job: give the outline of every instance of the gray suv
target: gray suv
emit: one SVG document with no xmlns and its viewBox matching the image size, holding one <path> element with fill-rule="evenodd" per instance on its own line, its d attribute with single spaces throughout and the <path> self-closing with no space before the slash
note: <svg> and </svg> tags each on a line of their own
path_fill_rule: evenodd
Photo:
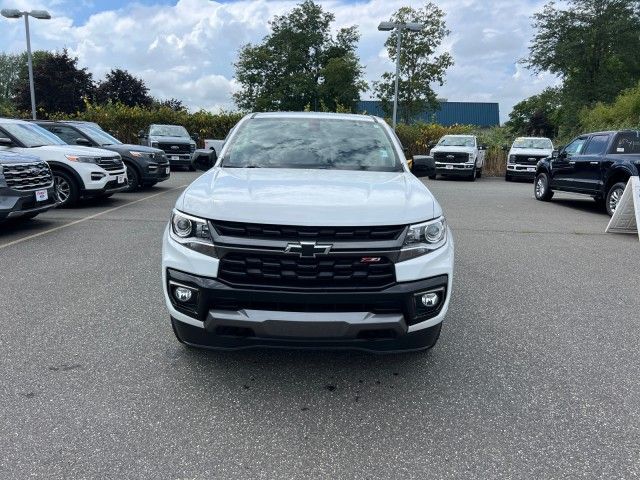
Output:
<svg viewBox="0 0 640 480">
<path fill-rule="evenodd" d="M 191 163 L 192 155 L 196 148 L 197 135 L 190 136 L 186 129 L 182 126 L 176 125 L 170 125 L 152 124 L 145 130 L 139 131 L 139 143 L 142 145 L 163 150 L 171 166 L 183 166 L 193 170 Z"/>
</svg>

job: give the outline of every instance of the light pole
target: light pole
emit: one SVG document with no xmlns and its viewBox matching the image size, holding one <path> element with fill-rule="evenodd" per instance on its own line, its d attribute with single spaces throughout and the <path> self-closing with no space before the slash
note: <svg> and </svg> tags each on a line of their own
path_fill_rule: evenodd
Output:
<svg viewBox="0 0 640 480">
<path fill-rule="evenodd" d="M 51 17 L 48 11 L 44 10 L 21 11 L 17 9 L 2 9 L 0 13 L 7 18 L 16 19 L 24 16 L 25 24 L 28 59 L 28 66 L 30 89 L 32 116 L 35 121 L 36 117 L 36 110 L 35 95 L 33 73 L 32 58 L 29 27 L 29 15 L 37 19 L 50 19 Z"/>
<path fill-rule="evenodd" d="M 412 32 L 418 32 L 422 31 L 424 27 L 422 24 L 414 22 L 380 22 L 378 28 L 379 31 L 390 31 L 395 30 L 397 35 L 396 48 L 396 61 L 395 88 L 392 123 L 395 130 L 397 121 L 398 97 L 399 80 L 400 70 L 400 61 L 401 43 L 402 31 L 405 30 Z"/>
</svg>

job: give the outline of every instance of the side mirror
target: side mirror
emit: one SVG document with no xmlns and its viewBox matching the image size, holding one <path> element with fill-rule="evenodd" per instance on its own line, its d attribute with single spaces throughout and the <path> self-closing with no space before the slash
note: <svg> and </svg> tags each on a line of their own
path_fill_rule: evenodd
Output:
<svg viewBox="0 0 640 480">
<path fill-rule="evenodd" d="M 507 145 L 502 145 L 501 149 L 503 150 L 501 151 L 508 152 L 509 150 L 509 146 Z"/>
<path fill-rule="evenodd" d="M 0 146 L 12 146 L 13 144 L 12 140 L 10 138 L 4 137 L 0 137 Z"/>
<path fill-rule="evenodd" d="M 91 141 L 86 138 L 82 137 L 78 137 L 75 142 L 77 145 L 84 146 L 92 146 L 92 145 Z"/>
<path fill-rule="evenodd" d="M 199 138 L 199 134 L 195 133 L 191 134 L 191 139 L 192 139 L 197 142 L 198 142 L 200 137 Z"/>
<path fill-rule="evenodd" d="M 551 158 L 558 158 L 559 154 L 559 151 L 557 150 L 553 150 L 551 156 Z"/>
<path fill-rule="evenodd" d="M 413 173 L 417 176 L 432 176 L 436 174 L 435 160 L 432 156 L 426 155 L 413 155 Z"/>
<path fill-rule="evenodd" d="M 198 149 L 193 154 L 191 163 L 194 168 L 201 171 L 207 171 L 212 168 L 215 164 L 217 160 L 217 155 L 215 150 L 210 150 Z"/>
<path fill-rule="evenodd" d="M 146 136 L 144 130 L 140 130 L 138 133 L 138 138 L 145 138 Z"/>
</svg>

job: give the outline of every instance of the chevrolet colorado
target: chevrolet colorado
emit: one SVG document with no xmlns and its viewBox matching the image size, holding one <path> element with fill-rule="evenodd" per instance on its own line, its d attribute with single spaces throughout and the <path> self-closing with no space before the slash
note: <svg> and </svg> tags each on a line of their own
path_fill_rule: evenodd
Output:
<svg viewBox="0 0 640 480">
<path fill-rule="evenodd" d="M 162 269 L 164 296 L 177 340 L 191 346 L 225 349 L 256 347 L 351 348 L 373 351 L 419 350 L 435 345 L 451 298 L 454 254 L 454 242 L 440 206 L 423 182 L 410 173 L 401 145 L 393 130 L 380 118 L 358 115 L 307 113 L 259 113 L 245 116 L 230 134 L 217 159 L 215 152 L 194 158 L 197 168 L 208 171 L 189 185 L 176 202 L 163 238 Z"/>
</svg>

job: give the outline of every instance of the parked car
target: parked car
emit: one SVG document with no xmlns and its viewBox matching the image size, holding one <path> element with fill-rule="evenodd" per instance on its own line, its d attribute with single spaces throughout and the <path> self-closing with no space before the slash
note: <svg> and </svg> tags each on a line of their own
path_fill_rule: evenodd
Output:
<svg viewBox="0 0 640 480">
<path fill-rule="evenodd" d="M 107 197 L 116 192 L 127 188 L 127 179 L 125 167 L 119 155 L 107 150 L 88 147 L 67 145 L 58 137 L 34 123 L 20 120 L 0 118 L 0 152 L 9 151 L 36 156 L 49 164 L 53 174 L 56 193 L 62 207 L 71 206 L 81 197 Z"/>
<path fill-rule="evenodd" d="M 176 125 L 170 125 L 152 124 L 145 130 L 139 132 L 140 144 L 154 148 L 158 148 L 165 152 L 171 166 L 180 166 L 192 169 L 191 160 L 192 155 L 196 148 L 197 135 L 190 136 L 186 129 L 182 126 Z"/>
<path fill-rule="evenodd" d="M 538 161 L 551 156 L 554 150 L 552 142 L 550 139 L 542 137 L 520 137 L 515 139 L 507 155 L 507 163 L 505 177 L 505 181 L 510 181 L 515 178 L 522 178 L 530 180 L 535 178 Z"/>
<path fill-rule="evenodd" d="M 207 155 L 195 158 L 197 168 L 208 171 L 193 182 L 177 200 L 163 239 L 162 271 L 165 298 L 176 338 L 187 345 L 211 348 L 279 347 L 348 348 L 382 351 L 425 349 L 436 343 L 451 295 L 454 254 L 454 242 L 440 206 L 426 186 L 409 171 L 401 146 L 390 127 L 382 119 L 367 115 L 303 113 L 261 113 L 245 116 L 230 135 L 215 166 Z"/>
<path fill-rule="evenodd" d="M 591 195 L 596 201 L 603 203 L 608 214 L 612 215 L 618 204 L 629 178 L 638 175 L 640 170 L 640 131 L 625 130 L 590 133 L 579 136 L 551 156 L 538 162 L 534 187 L 535 198 L 544 201 L 551 200 L 556 190 Z"/>
<path fill-rule="evenodd" d="M 438 174 L 449 176 L 460 176 L 465 177 L 472 181 L 481 177 L 485 159 L 485 147 L 479 144 L 476 136 L 470 135 L 444 135 L 430 152 L 430 155 L 434 158 L 436 167 L 436 174 L 429 176 L 434 180 Z"/>
<path fill-rule="evenodd" d="M 28 155 L 14 153 L 0 150 L 0 223 L 10 219 L 19 218 L 28 219 L 33 218 L 39 214 L 57 206 L 58 202 L 54 187 L 53 176 L 48 164 L 37 157 Z"/>
<path fill-rule="evenodd" d="M 139 145 L 124 144 L 92 122 L 74 121 L 37 121 L 36 123 L 57 136 L 69 145 L 76 145 L 96 147 L 118 153 L 124 162 L 127 174 L 129 191 L 135 191 L 142 187 L 149 187 L 166 180 L 170 177 L 170 164 L 162 150 Z"/>
</svg>

